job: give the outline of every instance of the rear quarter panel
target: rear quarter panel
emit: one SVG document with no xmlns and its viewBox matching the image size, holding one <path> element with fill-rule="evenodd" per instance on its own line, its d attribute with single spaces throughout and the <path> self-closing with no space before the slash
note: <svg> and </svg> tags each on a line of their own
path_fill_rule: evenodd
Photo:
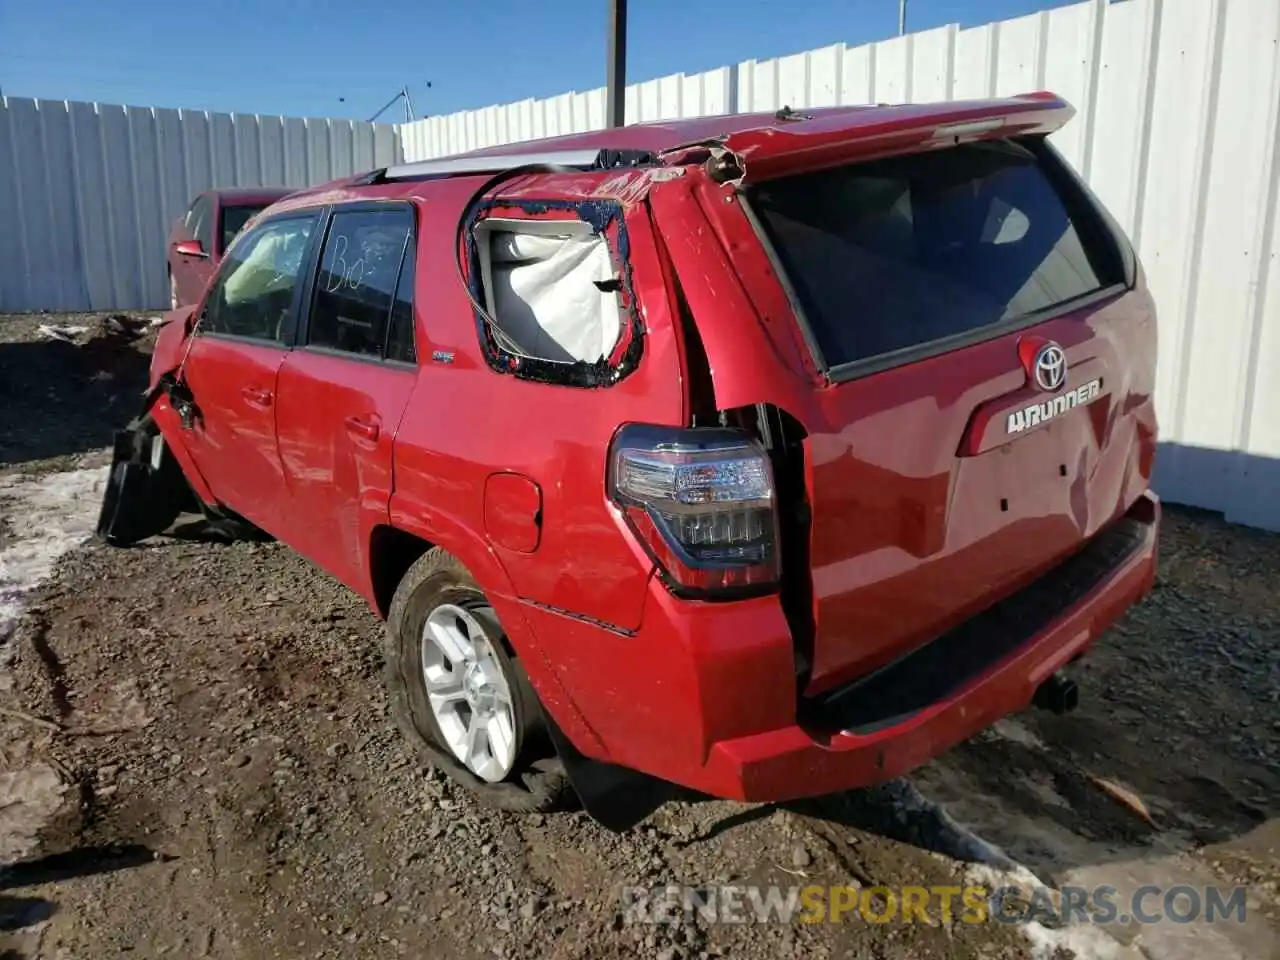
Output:
<svg viewBox="0 0 1280 960">
<path fill-rule="evenodd" d="M 453 244 L 455 222 L 449 216 L 433 223 L 433 208 L 426 204 L 420 232 L 417 286 L 420 375 L 397 438 L 393 512 L 439 516 L 438 522 L 481 532 L 486 552 L 502 567 L 517 597 L 628 631 L 639 626 L 653 566 L 647 555 L 622 533 L 606 495 L 607 450 L 615 431 L 628 420 L 678 425 L 685 415 L 679 348 L 665 294 L 665 282 L 644 204 L 635 204 L 625 216 L 633 283 L 645 328 L 643 354 L 637 368 L 614 385 L 592 389 L 530 381 L 492 370 L 481 351 L 474 314 L 457 277 Z M 485 533 L 485 488 L 491 475 L 517 474 L 533 481 L 541 492 L 541 537 L 533 553 L 511 548 Z M 530 212 L 526 216 L 566 217 L 566 212 Z"/>
</svg>

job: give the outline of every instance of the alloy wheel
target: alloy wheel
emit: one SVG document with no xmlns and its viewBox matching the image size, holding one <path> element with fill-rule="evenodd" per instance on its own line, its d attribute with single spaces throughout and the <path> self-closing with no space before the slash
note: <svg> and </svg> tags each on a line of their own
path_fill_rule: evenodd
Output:
<svg viewBox="0 0 1280 960">
<path fill-rule="evenodd" d="M 447 747 L 473 774 L 491 783 L 504 780 L 513 769 L 517 748 L 515 719 L 510 684 L 495 650 L 497 625 L 491 608 L 482 605 L 468 609 L 454 604 L 442 604 L 431 612 L 424 625 L 421 640 L 422 671 L 428 702 Z"/>
</svg>

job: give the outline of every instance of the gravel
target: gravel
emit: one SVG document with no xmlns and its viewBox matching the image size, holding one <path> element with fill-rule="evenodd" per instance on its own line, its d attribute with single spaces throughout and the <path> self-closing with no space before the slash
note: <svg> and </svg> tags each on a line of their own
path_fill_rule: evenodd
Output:
<svg viewBox="0 0 1280 960">
<path fill-rule="evenodd" d="M 895 786 L 779 807 L 709 801 L 668 804 L 626 836 L 611 835 L 580 813 L 525 818 L 482 809 L 409 751 L 388 719 L 379 677 L 381 627 L 358 598 L 279 543 L 216 543 L 162 536 L 129 551 L 88 545 L 64 557 L 10 640 L 15 709 L 69 729 L 110 728 L 104 736 L 70 736 L 12 718 L 0 718 L 0 774 L 20 758 L 40 757 L 70 784 L 62 814 L 42 835 L 41 856 L 11 867 L 0 899 L 46 904 L 41 919 L 0 924 L 0 957 L 7 928 L 29 956 L 351 957 L 658 958 L 874 957 L 895 960 L 1030 958 L 1030 942 L 1009 925 L 793 924 L 633 923 L 619 913 L 623 886 L 670 884 L 961 884 L 974 848 L 959 849 L 938 815 L 911 806 Z M 978 831 L 1047 877 L 1122 851 L 1173 844 L 1223 877 L 1244 877 L 1266 911 L 1276 907 L 1277 853 L 1248 839 L 1276 816 L 1280 791 L 1280 602 L 1273 587 L 1280 567 L 1280 538 L 1227 526 L 1211 516 L 1170 509 L 1163 528 L 1160 587 L 1105 638 L 1081 669 L 1082 707 L 1072 716 L 1025 715 L 960 747 L 911 778 L 969 824 L 985 809 L 1002 811 Z M 102 457 L 111 427 L 128 418 L 138 383 L 127 361 L 94 416 L 61 416 L 102 378 L 67 386 L 36 359 L 24 383 L 57 381 L 57 398 L 18 416 L 0 398 L 0 471 L 43 472 Z M 1123 781 L 1150 805 L 1157 827 L 1138 818 L 1090 777 Z M 0 339 L 30 337 L 32 318 L 0 318 Z M 46 425 L 27 438 L 22 419 Z"/>
</svg>

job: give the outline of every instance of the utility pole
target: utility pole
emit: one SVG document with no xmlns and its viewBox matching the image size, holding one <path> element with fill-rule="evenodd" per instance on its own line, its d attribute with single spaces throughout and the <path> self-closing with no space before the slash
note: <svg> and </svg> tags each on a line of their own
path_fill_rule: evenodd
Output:
<svg viewBox="0 0 1280 960">
<path fill-rule="evenodd" d="M 899 16 L 898 35 L 901 36 L 905 34 L 906 30 L 906 14 L 907 0 L 899 0 Z"/>
<path fill-rule="evenodd" d="M 626 0 L 609 0 L 609 26 L 607 46 L 606 125 L 611 128 L 624 126 L 625 122 L 626 60 L 626 39 L 627 11 Z"/>
</svg>

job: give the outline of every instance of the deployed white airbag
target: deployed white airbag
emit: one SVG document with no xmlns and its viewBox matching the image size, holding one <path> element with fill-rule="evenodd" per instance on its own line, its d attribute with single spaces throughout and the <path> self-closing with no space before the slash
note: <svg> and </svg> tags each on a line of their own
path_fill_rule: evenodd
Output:
<svg viewBox="0 0 1280 960">
<path fill-rule="evenodd" d="M 619 340 L 621 321 L 616 293 L 607 287 L 603 291 L 596 283 L 613 280 L 614 270 L 605 238 L 572 225 L 533 221 L 515 231 L 510 220 L 499 225 L 491 221 L 483 226 L 490 242 L 481 244 L 483 270 L 490 311 L 499 328 L 526 353 L 537 358 L 563 362 L 579 361 L 594 362 L 608 356 Z M 550 234 L 547 229 L 558 229 L 560 233 Z"/>
</svg>

